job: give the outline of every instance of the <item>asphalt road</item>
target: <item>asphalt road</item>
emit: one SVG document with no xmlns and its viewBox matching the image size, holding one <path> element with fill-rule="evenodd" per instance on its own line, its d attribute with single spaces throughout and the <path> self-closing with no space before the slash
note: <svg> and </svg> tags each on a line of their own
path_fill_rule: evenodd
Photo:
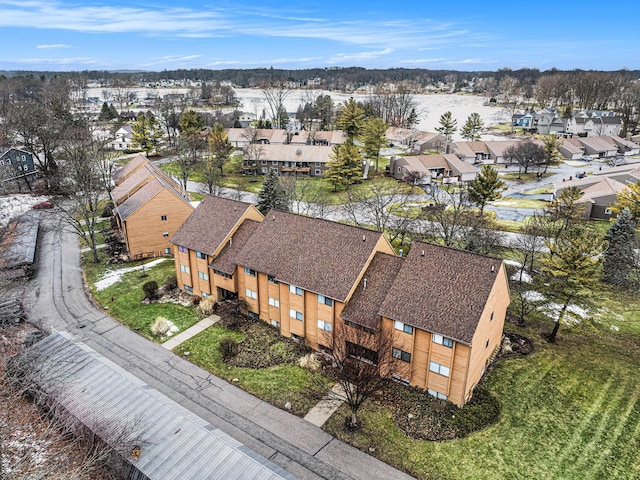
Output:
<svg viewBox="0 0 640 480">
<path fill-rule="evenodd" d="M 43 222 L 39 243 L 36 276 L 25 286 L 24 301 L 30 321 L 43 328 L 67 331 L 86 344 L 139 378 L 265 457 L 302 479 L 343 479 L 366 480 L 411 479 L 407 475 L 336 439 L 306 421 L 268 404 L 203 370 L 134 332 L 112 319 L 90 301 L 85 292 L 79 258 L 79 246 L 74 234 L 55 224 L 49 218 L 49 223 Z"/>
</svg>

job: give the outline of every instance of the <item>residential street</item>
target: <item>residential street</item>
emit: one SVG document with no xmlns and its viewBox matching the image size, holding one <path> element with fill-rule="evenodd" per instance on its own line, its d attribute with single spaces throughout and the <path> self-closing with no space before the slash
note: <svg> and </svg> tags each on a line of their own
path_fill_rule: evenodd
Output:
<svg viewBox="0 0 640 480">
<path fill-rule="evenodd" d="M 368 455 L 335 439 L 310 423 L 264 402 L 199 368 L 123 326 L 95 307 L 85 294 L 79 258 L 79 247 L 75 235 L 49 221 L 42 224 L 36 275 L 27 285 L 24 301 L 30 321 L 42 327 L 68 331 L 78 339 L 193 412 L 254 450 L 302 479 L 407 479 L 411 478 Z"/>
</svg>

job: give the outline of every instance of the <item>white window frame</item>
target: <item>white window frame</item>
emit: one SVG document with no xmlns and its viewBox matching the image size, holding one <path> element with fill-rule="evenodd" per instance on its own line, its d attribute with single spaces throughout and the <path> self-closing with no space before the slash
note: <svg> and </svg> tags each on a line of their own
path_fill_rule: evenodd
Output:
<svg viewBox="0 0 640 480">
<path fill-rule="evenodd" d="M 438 334 L 434 333 L 433 332 L 432 337 L 433 342 L 444 346 L 448 348 L 453 348 L 453 346 L 454 340 L 448 337 Z"/>
<path fill-rule="evenodd" d="M 318 319 L 317 321 L 317 325 L 319 329 L 329 332 L 332 332 L 332 325 L 330 322 L 326 322 L 322 320 Z"/>
<path fill-rule="evenodd" d="M 268 304 L 271 306 L 278 308 L 280 307 L 279 299 L 268 297 Z"/>
<path fill-rule="evenodd" d="M 294 309 L 290 309 L 290 317 L 300 321 L 303 321 L 304 316 L 303 313 L 298 311 Z"/>
<path fill-rule="evenodd" d="M 433 361 L 431 361 L 429 367 L 429 369 L 431 372 L 439 374 L 445 377 L 449 377 L 450 375 L 450 368 L 446 366 Z"/>
<path fill-rule="evenodd" d="M 399 360 L 403 361 L 407 363 L 411 363 L 411 353 L 396 347 L 392 347 L 392 357 Z M 407 355 L 408 355 L 408 359 L 402 358 Z"/>
<path fill-rule="evenodd" d="M 403 333 L 413 334 L 414 330 L 414 327 L 410 325 L 404 323 L 400 321 L 394 321 L 394 329 L 401 331 L 405 332 Z"/>
<path fill-rule="evenodd" d="M 248 288 L 245 288 L 245 296 L 248 298 L 257 299 L 257 292 L 252 290 Z"/>
<path fill-rule="evenodd" d="M 256 274 L 255 270 L 251 269 L 247 267 L 244 267 L 244 271 L 245 275 L 251 276 L 254 277 L 256 276 Z"/>
<path fill-rule="evenodd" d="M 190 273 L 190 270 L 188 266 L 181 264 L 180 267 L 180 271 L 184 273 Z"/>
<path fill-rule="evenodd" d="M 203 280 L 209 280 L 209 276 L 208 274 L 204 272 L 198 271 L 198 277 Z"/>
<path fill-rule="evenodd" d="M 439 399 L 446 400 L 447 400 L 448 396 L 444 394 L 432 389 L 427 389 L 427 392 L 431 395 Z"/>
<path fill-rule="evenodd" d="M 303 289 L 294 285 L 289 285 L 289 289 L 290 293 L 292 293 L 296 295 L 301 296 L 303 295 Z"/>
</svg>

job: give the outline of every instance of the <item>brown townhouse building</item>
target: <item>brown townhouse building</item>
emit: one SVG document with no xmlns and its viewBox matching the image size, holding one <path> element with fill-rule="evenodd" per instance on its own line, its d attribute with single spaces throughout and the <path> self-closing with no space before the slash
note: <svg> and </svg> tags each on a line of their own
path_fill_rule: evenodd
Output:
<svg viewBox="0 0 640 480">
<path fill-rule="evenodd" d="M 122 236 L 131 257 L 136 258 L 151 257 L 172 254 L 170 239 L 195 209 L 186 198 L 180 193 L 178 185 L 160 170 L 154 166 L 143 155 L 138 155 L 113 175 L 116 184 L 111 193 L 115 206 L 114 213 Z"/>
<path fill-rule="evenodd" d="M 444 247 L 416 242 L 407 257 L 398 257 L 383 234 L 344 224 L 271 210 L 264 218 L 251 204 L 208 195 L 173 237 L 178 284 L 184 289 L 202 296 L 212 295 L 218 300 L 237 297 L 245 301 L 251 315 L 279 329 L 282 335 L 304 341 L 314 349 L 329 351 L 339 339 L 335 332 L 352 329 L 372 333 L 383 330 L 392 338 L 391 352 L 381 352 L 392 357 L 392 373 L 396 380 L 428 390 L 433 395 L 461 406 L 470 398 L 487 365 L 499 347 L 509 298 L 508 280 L 501 260 Z"/>
</svg>

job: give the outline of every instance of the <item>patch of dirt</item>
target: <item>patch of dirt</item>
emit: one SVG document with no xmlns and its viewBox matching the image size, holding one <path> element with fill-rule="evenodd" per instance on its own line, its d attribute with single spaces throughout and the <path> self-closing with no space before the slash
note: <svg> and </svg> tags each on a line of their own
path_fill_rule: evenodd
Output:
<svg viewBox="0 0 640 480">
<path fill-rule="evenodd" d="M 499 354 L 501 358 L 508 358 L 526 355 L 528 355 L 533 352 L 534 346 L 533 341 L 529 338 L 523 335 L 505 330 L 503 333 L 503 337 L 502 346 Z"/>
</svg>

